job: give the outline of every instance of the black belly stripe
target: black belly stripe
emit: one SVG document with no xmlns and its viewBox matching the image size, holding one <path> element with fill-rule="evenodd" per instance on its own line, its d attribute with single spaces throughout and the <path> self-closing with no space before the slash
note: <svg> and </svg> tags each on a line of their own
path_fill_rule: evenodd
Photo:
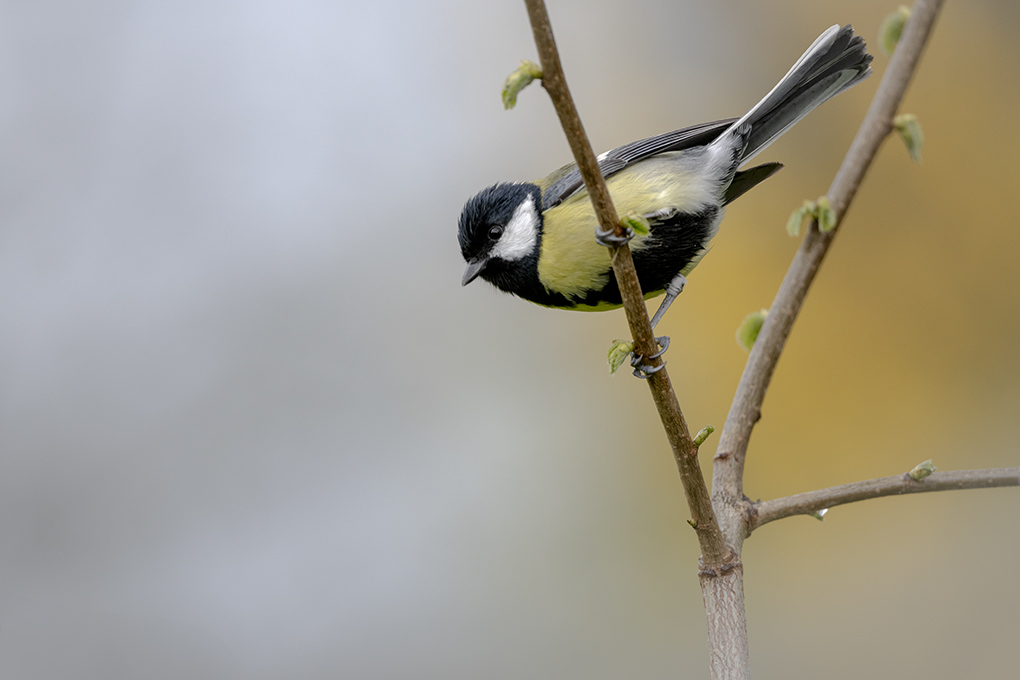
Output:
<svg viewBox="0 0 1020 680">
<path fill-rule="evenodd" d="M 651 222 L 651 235 L 644 248 L 634 253 L 634 260 L 644 292 L 663 291 L 667 284 L 697 256 L 708 245 L 713 224 L 719 212 L 717 207 L 713 206 L 696 213 L 676 213 L 657 218 Z"/>
</svg>

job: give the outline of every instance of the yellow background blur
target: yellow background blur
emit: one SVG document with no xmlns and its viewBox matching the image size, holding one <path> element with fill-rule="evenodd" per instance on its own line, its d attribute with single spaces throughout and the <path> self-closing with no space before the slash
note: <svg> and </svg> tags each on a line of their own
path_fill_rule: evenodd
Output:
<svg viewBox="0 0 1020 680">
<path fill-rule="evenodd" d="M 462 290 L 455 229 L 462 201 L 491 182 L 541 177 L 570 155 L 545 93 L 533 86 L 510 114 L 500 109 L 499 85 L 521 58 L 536 58 L 522 3 L 153 2 L 121 0 L 81 5 L 23 0 L 0 7 L 0 128 L 4 138 L 0 278 L 0 676 L 16 678 L 529 678 L 708 677 L 704 619 L 696 575 L 697 549 L 674 466 L 644 384 L 604 366 L 610 340 L 627 334 L 622 313 L 582 314 L 541 309 L 476 283 Z M 904 104 L 925 127 L 924 163 L 912 164 L 898 139 L 886 141 L 820 273 L 779 365 L 749 452 L 745 490 L 762 499 L 906 471 L 928 457 L 945 470 L 1017 465 L 1020 434 L 1020 289 L 1016 277 L 1020 230 L 1010 196 L 1017 186 L 1020 6 L 1013 0 L 948 2 Z M 742 113 L 766 93 L 817 35 L 832 23 L 852 23 L 873 47 L 875 76 L 811 114 L 759 158 L 785 162 L 787 168 L 731 207 L 714 246 L 663 323 L 671 373 L 691 428 L 722 425 L 746 356 L 733 339 L 743 315 L 769 305 L 797 244 L 782 229 L 792 208 L 825 193 L 888 62 L 877 46 L 876 28 L 895 2 L 588 2 L 549 0 L 567 75 L 596 151 L 678 127 Z M 1020 489 L 896 497 L 833 509 L 824 522 L 795 517 L 759 530 L 743 549 L 752 668 L 757 678 L 1014 678 L 1020 627 Z M 718 438 L 703 447 L 706 470 Z"/>
</svg>

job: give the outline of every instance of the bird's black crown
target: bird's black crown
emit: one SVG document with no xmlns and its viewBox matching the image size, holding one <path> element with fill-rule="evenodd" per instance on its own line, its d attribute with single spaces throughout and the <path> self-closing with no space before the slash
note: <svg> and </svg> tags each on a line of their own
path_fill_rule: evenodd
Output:
<svg viewBox="0 0 1020 680">
<path fill-rule="evenodd" d="M 462 254 L 466 261 L 485 255 L 495 242 L 490 237 L 490 230 L 494 227 L 503 227 L 509 222 L 518 206 L 526 200 L 529 195 L 534 197 L 537 210 L 541 213 L 541 191 L 537 185 L 526 183 L 500 183 L 484 189 L 466 202 L 460 218 L 458 236 Z"/>
</svg>

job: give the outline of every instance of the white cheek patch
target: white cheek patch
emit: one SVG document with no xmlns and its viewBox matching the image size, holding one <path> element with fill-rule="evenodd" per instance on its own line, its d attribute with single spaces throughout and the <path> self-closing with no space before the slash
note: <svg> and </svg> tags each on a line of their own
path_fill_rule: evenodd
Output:
<svg viewBox="0 0 1020 680">
<path fill-rule="evenodd" d="M 536 209 L 534 197 L 530 195 L 515 210 L 509 222 L 505 225 L 503 234 L 491 250 L 490 257 L 498 258 L 509 261 L 518 260 L 533 252 L 537 243 L 539 222 L 539 216 Z"/>
</svg>

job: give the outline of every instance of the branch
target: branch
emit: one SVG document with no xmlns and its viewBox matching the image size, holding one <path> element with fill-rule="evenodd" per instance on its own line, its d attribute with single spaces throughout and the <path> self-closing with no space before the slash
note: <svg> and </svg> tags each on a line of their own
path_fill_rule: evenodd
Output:
<svg viewBox="0 0 1020 680">
<path fill-rule="evenodd" d="M 1020 486 L 1020 467 L 937 472 L 917 482 L 907 473 L 900 475 L 847 484 L 757 503 L 754 507 L 750 522 L 752 530 L 772 521 L 796 515 L 812 514 L 838 505 L 885 496 L 952 490 Z"/>
<path fill-rule="evenodd" d="M 832 208 L 837 216 L 837 228 L 822 234 L 814 223 L 804 239 L 782 283 L 750 355 L 733 400 L 718 446 L 713 468 L 713 499 L 719 512 L 723 513 L 724 531 L 727 539 L 736 547 L 746 534 L 745 514 L 736 510 L 744 503 L 743 478 L 745 455 L 753 428 L 760 416 L 765 393 L 789 334 L 812 282 L 864 177 L 882 142 L 892 129 L 892 120 L 901 101 L 935 22 L 942 0 L 917 0 L 884 76 L 863 122 L 827 194 Z"/>
<path fill-rule="evenodd" d="M 544 0 L 525 0 L 542 66 L 542 84 L 549 94 L 560 120 L 595 210 L 601 229 L 623 234 L 615 209 L 566 83 Z M 709 568 L 721 567 L 732 562 L 735 557 L 733 552 L 726 544 L 715 516 L 709 493 L 697 459 L 698 448 L 693 441 L 665 368 L 651 374 L 648 383 L 675 458 L 701 548 L 703 565 Z M 637 353 L 649 357 L 658 351 L 629 247 L 625 245 L 611 250 L 613 268 Z M 648 363 L 657 367 L 662 360 L 657 358 Z"/>
</svg>

